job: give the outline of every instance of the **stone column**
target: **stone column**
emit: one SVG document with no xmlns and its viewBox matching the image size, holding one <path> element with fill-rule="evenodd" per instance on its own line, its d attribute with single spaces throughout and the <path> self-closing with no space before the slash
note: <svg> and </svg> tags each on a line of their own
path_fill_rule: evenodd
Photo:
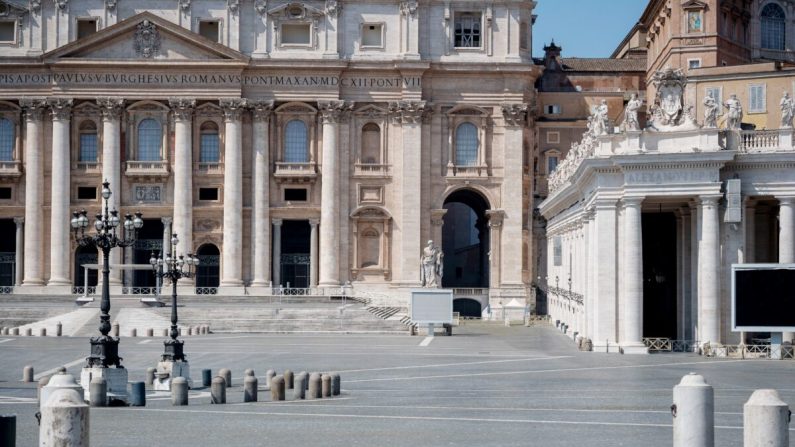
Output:
<svg viewBox="0 0 795 447">
<path fill-rule="evenodd" d="M 172 228 L 172 224 L 173 220 L 171 217 L 162 217 L 161 220 L 163 224 L 164 229 L 163 234 L 163 242 L 162 257 L 164 258 L 170 255 L 170 247 L 171 249 L 170 241 L 173 234 Z M 180 236 L 180 243 L 182 241 Z"/>
<path fill-rule="evenodd" d="M 121 147 L 120 143 L 121 123 L 121 115 L 123 110 L 124 102 L 123 98 L 112 98 L 107 97 L 96 99 L 101 110 L 103 126 L 102 139 L 102 170 L 103 180 L 109 181 L 112 194 L 108 202 L 110 210 L 119 209 L 121 202 Z M 111 285 L 121 285 L 122 270 L 111 267 L 109 280 Z M 111 265 L 116 264 L 121 264 L 121 250 L 117 249 L 111 251 L 110 260 Z"/>
<path fill-rule="evenodd" d="M 283 223 L 283 219 L 272 219 L 273 231 L 272 263 L 273 267 L 273 286 L 278 288 L 281 284 L 281 230 Z"/>
<path fill-rule="evenodd" d="M 353 106 L 352 103 L 341 101 L 322 101 L 318 104 L 322 114 L 323 121 L 322 140 L 321 214 L 320 223 L 320 246 L 319 287 L 332 287 L 340 284 L 340 277 L 339 252 L 340 248 L 339 237 L 339 193 L 338 189 L 339 177 L 339 150 L 337 142 L 340 121 L 345 119 Z"/>
<path fill-rule="evenodd" d="M 779 234 L 779 263 L 786 264 L 790 264 L 795 263 L 795 197 L 779 197 L 779 225 L 780 229 Z M 783 332 L 783 341 L 792 341 L 795 333 L 791 332 Z"/>
<path fill-rule="evenodd" d="M 699 267 L 698 258 L 700 249 L 701 237 L 701 211 L 699 206 L 694 202 L 689 203 L 691 219 L 690 220 L 691 224 L 690 265 L 690 269 L 689 273 L 690 277 L 690 313 L 691 323 L 690 327 L 691 331 L 691 340 L 699 340 L 700 336 L 699 325 Z"/>
<path fill-rule="evenodd" d="M 15 217 L 14 221 L 16 225 L 15 258 L 15 281 L 14 285 L 18 287 L 22 285 L 24 278 L 24 217 Z"/>
<path fill-rule="evenodd" d="M 501 257 L 500 270 L 502 294 L 506 294 L 506 289 L 513 289 L 509 292 L 511 297 L 524 297 L 525 290 L 522 275 L 523 231 L 523 152 L 524 132 L 527 122 L 527 104 L 501 104 L 504 124 L 504 173 L 501 202 L 505 217 L 502 228 L 501 245 Z M 576 273 L 576 269 L 569 272 Z M 575 246 L 577 241 L 572 241 Z M 496 287 L 497 283 L 491 286 Z"/>
<path fill-rule="evenodd" d="M 616 305 L 617 298 L 616 281 L 617 241 L 616 237 L 617 223 L 616 200 L 605 198 L 596 200 L 595 207 L 595 225 L 594 256 L 591 262 L 595 262 L 594 294 L 594 315 L 593 342 L 594 350 L 603 352 L 607 349 L 614 353 L 616 338 Z"/>
<path fill-rule="evenodd" d="M 682 316 L 682 327 L 679 332 L 684 340 L 691 340 L 694 338 L 693 329 L 693 321 L 691 308 L 692 294 L 692 276 L 690 272 L 691 266 L 692 244 L 693 246 L 692 232 L 691 213 L 689 207 L 684 207 L 680 209 L 681 215 L 681 219 L 680 257 L 681 259 L 679 271 L 682 297 L 680 313 Z"/>
<path fill-rule="evenodd" d="M 50 98 L 48 104 L 52 111 L 52 158 L 51 181 L 51 209 L 50 232 L 50 276 L 48 284 L 55 286 L 62 286 L 71 284 L 69 277 L 70 265 L 70 228 L 67 224 L 71 218 L 69 209 L 70 201 L 70 127 L 72 99 Z"/>
<path fill-rule="evenodd" d="M 721 196 L 700 196 L 700 207 L 702 223 L 701 236 L 701 242 L 699 250 L 699 275 L 700 315 L 699 319 L 700 325 L 700 340 L 702 344 L 708 342 L 712 344 L 720 343 L 720 311 L 719 307 L 720 289 L 719 271 L 720 267 L 720 249 L 719 240 L 720 232 L 718 212 L 718 201 Z"/>
<path fill-rule="evenodd" d="M 648 353 L 647 349 L 642 342 L 643 330 L 643 269 L 641 204 L 644 198 L 638 197 L 624 198 L 624 222 L 625 226 L 624 245 L 624 296 L 623 329 L 624 339 L 621 343 L 625 353 Z"/>
<path fill-rule="evenodd" d="M 25 257 L 23 286 L 40 286 L 44 284 L 43 271 L 43 240 L 41 232 L 44 226 L 42 218 L 43 200 L 42 182 L 43 172 L 43 162 L 41 142 L 42 120 L 46 100 L 37 98 L 24 98 L 19 102 L 25 112 L 26 127 L 25 137 L 25 220 L 31 227 L 24 234 Z"/>
<path fill-rule="evenodd" d="M 253 247 L 252 262 L 253 279 L 252 286 L 262 287 L 267 286 L 271 277 L 270 270 L 270 214 L 269 191 L 270 182 L 269 141 L 269 122 L 274 103 L 273 101 L 258 101 L 250 104 L 253 110 L 253 176 L 252 180 L 253 188 L 252 237 L 254 241 Z"/>
<path fill-rule="evenodd" d="M 193 194 L 193 185 L 192 178 L 193 172 L 192 153 L 193 149 L 192 138 L 192 127 L 193 113 L 196 102 L 194 99 L 178 98 L 173 98 L 168 101 L 174 114 L 174 156 L 173 165 L 174 175 L 173 230 L 169 233 L 178 235 L 179 243 L 176 255 L 193 253 Z M 186 277 L 178 282 L 185 283 L 192 281 Z M 165 242 L 170 241 L 170 234 Z"/>
<path fill-rule="evenodd" d="M 422 120 L 428 107 L 425 101 L 398 101 L 389 103 L 389 109 L 394 123 L 398 128 L 400 147 L 392 153 L 396 154 L 394 183 L 396 197 L 401 197 L 401 203 L 395 205 L 395 226 L 393 232 L 393 250 L 396 283 L 404 287 L 419 287 L 420 274 L 418 261 L 423 244 L 421 231 L 422 189 L 422 141 L 421 136 Z"/>
<path fill-rule="evenodd" d="M 318 226 L 321 220 L 317 219 L 309 219 L 311 229 L 310 238 L 310 287 L 316 287 L 318 283 Z"/>
<path fill-rule="evenodd" d="M 242 144 L 241 120 L 246 104 L 244 99 L 236 98 L 226 98 L 220 100 L 220 104 L 224 111 L 225 117 L 224 177 L 224 199 L 222 271 L 221 287 L 242 287 L 242 254 L 243 250 L 242 235 Z"/>
</svg>

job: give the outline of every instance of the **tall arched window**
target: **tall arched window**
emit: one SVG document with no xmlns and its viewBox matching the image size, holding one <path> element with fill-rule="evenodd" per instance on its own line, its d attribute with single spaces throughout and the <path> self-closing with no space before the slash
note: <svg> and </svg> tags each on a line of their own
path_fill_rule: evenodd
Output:
<svg viewBox="0 0 795 447">
<path fill-rule="evenodd" d="M 148 118 L 141 121 L 138 126 L 138 161 L 161 161 L 162 132 L 162 127 L 158 121 L 150 118 Z"/>
<path fill-rule="evenodd" d="M 216 123 L 210 121 L 203 123 L 200 129 L 200 150 L 199 161 L 203 163 L 216 163 L 220 161 L 220 144 L 218 127 Z"/>
<path fill-rule="evenodd" d="M 14 124 L 10 119 L 0 118 L 0 161 L 11 161 L 13 158 L 13 153 L 15 138 L 15 133 Z"/>
<path fill-rule="evenodd" d="M 455 140 L 455 158 L 457 166 L 473 166 L 477 165 L 478 155 L 478 132 L 476 126 L 470 123 L 463 123 L 456 129 Z"/>
<path fill-rule="evenodd" d="M 304 122 L 300 120 L 293 120 L 288 122 L 285 128 L 284 147 L 284 162 L 291 163 L 304 163 L 308 162 L 308 145 L 307 128 Z"/>
<path fill-rule="evenodd" d="M 98 154 L 98 147 L 97 128 L 93 121 L 86 121 L 81 123 L 79 131 L 79 143 L 78 162 L 96 162 Z"/>
<path fill-rule="evenodd" d="M 761 16 L 761 47 L 764 49 L 781 50 L 785 50 L 785 37 L 786 17 L 783 9 L 777 3 L 769 3 L 762 9 Z"/>
<path fill-rule="evenodd" d="M 380 127 L 374 123 L 368 123 L 362 128 L 361 145 L 361 163 L 366 164 L 381 164 L 381 138 Z"/>
</svg>

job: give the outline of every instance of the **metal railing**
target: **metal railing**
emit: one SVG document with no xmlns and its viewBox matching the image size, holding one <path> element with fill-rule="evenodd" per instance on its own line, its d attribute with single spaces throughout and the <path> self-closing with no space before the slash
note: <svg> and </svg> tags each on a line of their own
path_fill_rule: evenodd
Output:
<svg viewBox="0 0 795 447">
<path fill-rule="evenodd" d="M 198 295 L 217 295 L 218 293 L 218 287 L 196 287 L 195 290 L 195 294 Z"/>
<path fill-rule="evenodd" d="M 14 288 L 14 286 L 0 286 L 0 294 L 13 294 Z"/>
<path fill-rule="evenodd" d="M 122 289 L 122 294 L 127 295 L 145 295 L 158 296 L 160 293 L 160 287 L 133 287 L 123 286 Z"/>
<path fill-rule="evenodd" d="M 482 296 L 486 296 L 490 293 L 488 288 L 453 288 L 453 292 L 454 296 L 475 296 L 479 297 Z"/>
<path fill-rule="evenodd" d="M 84 296 L 95 295 L 97 292 L 97 286 L 72 286 L 72 295 L 80 295 Z"/>
<path fill-rule="evenodd" d="M 581 305 L 584 303 L 584 295 L 573 291 L 557 287 L 550 287 L 547 289 L 548 297 L 550 293 L 551 294 L 563 299 L 574 302 Z"/>
</svg>

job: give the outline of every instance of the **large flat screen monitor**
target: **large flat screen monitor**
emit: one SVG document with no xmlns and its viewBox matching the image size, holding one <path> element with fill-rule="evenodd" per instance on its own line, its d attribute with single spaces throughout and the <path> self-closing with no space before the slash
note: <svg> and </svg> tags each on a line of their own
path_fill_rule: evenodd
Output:
<svg viewBox="0 0 795 447">
<path fill-rule="evenodd" d="M 733 264 L 732 269 L 732 331 L 760 332 L 795 332 L 795 264 Z"/>
</svg>

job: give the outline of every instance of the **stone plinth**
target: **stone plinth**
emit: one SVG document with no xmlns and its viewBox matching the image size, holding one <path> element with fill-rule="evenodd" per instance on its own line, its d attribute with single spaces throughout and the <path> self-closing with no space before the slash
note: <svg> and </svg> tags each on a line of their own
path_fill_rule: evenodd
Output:
<svg viewBox="0 0 795 447">
<path fill-rule="evenodd" d="M 126 403 L 128 400 L 127 386 L 128 378 L 128 370 L 121 368 L 83 367 L 81 374 L 80 383 L 84 391 L 84 399 L 90 402 L 90 390 L 89 385 L 92 379 L 96 377 L 103 377 L 107 385 L 107 394 L 108 402 L 115 400 L 119 400 Z"/>
<path fill-rule="evenodd" d="M 189 388 L 192 387 L 192 381 L 190 377 L 189 363 L 182 361 L 173 361 L 167 360 L 158 363 L 153 383 L 153 389 L 160 391 L 170 391 L 172 378 L 182 377 L 187 380 Z"/>
</svg>

